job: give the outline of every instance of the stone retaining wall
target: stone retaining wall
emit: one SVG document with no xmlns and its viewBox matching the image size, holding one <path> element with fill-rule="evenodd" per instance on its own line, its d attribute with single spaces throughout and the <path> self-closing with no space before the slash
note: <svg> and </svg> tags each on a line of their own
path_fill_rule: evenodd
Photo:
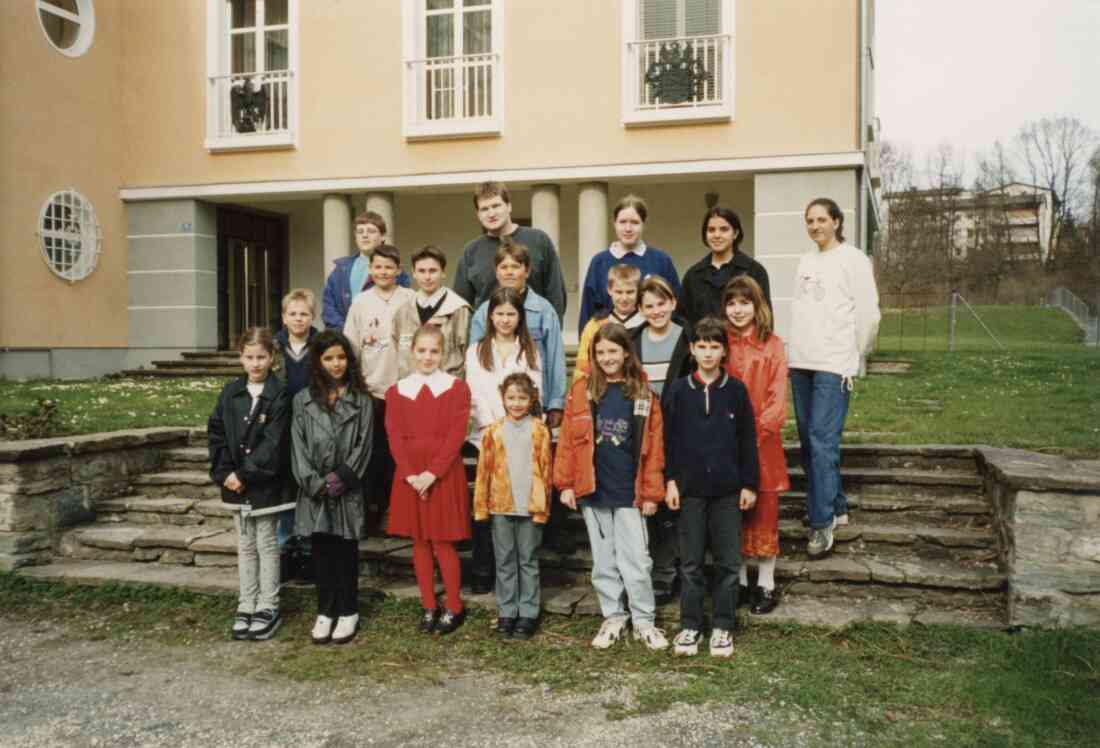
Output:
<svg viewBox="0 0 1100 748">
<path fill-rule="evenodd" d="M 1061 457 L 1019 450 L 982 447 L 977 451 L 986 476 L 987 494 L 992 501 L 1002 563 L 1009 578 L 1008 603 L 1009 625 L 1055 626 L 1082 625 L 1100 628 L 1100 461 L 1071 461 Z"/>
<path fill-rule="evenodd" d="M 160 468 L 162 449 L 187 445 L 190 432 L 188 428 L 148 428 L 71 437 L 9 442 L 0 442 L 0 572 L 27 565 L 48 563 L 53 557 L 62 532 L 69 527 L 94 521 L 96 501 L 128 493 L 133 477 Z"/>
</svg>

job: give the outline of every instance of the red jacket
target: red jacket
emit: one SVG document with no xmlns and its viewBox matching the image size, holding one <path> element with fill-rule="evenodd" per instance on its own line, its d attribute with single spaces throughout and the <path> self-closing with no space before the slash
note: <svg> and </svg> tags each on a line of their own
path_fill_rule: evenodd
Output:
<svg viewBox="0 0 1100 748">
<path fill-rule="evenodd" d="M 783 341 L 773 333 L 766 342 L 760 341 L 754 329 L 748 337 L 732 332 L 728 335 L 729 353 L 726 365 L 727 372 L 741 381 L 748 391 L 755 416 L 760 474 L 759 491 L 787 491 L 790 485 L 782 439 L 782 431 L 787 419 L 787 391 L 788 371 Z"/>
<path fill-rule="evenodd" d="M 593 412 L 587 391 L 588 377 L 582 376 L 571 387 L 565 404 L 554 464 L 554 484 L 559 490 L 572 489 L 578 499 L 593 494 L 595 490 L 595 446 Z M 634 420 L 643 424 L 637 474 L 634 487 L 635 499 L 634 505 L 640 507 L 643 502 L 661 503 L 665 496 L 663 425 L 659 399 L 647 386 L 648 405 L 639 409 L 647 411 L 644 416 L 639 416 Z"/>
</svg>

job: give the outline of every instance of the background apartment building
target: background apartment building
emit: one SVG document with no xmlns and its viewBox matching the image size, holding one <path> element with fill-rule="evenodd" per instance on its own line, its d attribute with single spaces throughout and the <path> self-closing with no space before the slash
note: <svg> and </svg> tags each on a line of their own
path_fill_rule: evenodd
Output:
<svg viewBox="0 0 1100 748">
<path fill-rule="evenodd" d="M 335 258 L 352 252 L 351 218 L 365 207 L 388 216 L 392 239 L 407 257 L 422 244 L 435 243 L 455 262 L 465 242 L 479 233 L 470 196 L 475 183 L 502 180 L 512 188 L 515 220 L 545 230 L 558 245 L 570 293 L 565 335 L 576 340 L 577 288 L 591 258 L 613 239 L 608 208 L 624 193 L 639 193 L 651 204 L 645 240 L 671 253 L 681 272 L 707 253 L 698 234 L 708 195 L 739 212 L 746 227 L 743 247 L 769 269 L 780 332 L 784 332 L 797 258 L 809 248 L 801 212 L 812 197 L 831 196 L 845 209 L 847 234 L 856 244 L 869 245 L 876 226 L 873 0 L 417 0 L 14 0 L 0 4 L 0 112 L 4 199 L 0 204 L 4 291 L 0 299 L 0 376 L 87 376 L 132 367 L 185 350 L 226 347 L 245 324 L 279 324 L 278 299 L 288 287 L 321 288 Z"/>
</svg>

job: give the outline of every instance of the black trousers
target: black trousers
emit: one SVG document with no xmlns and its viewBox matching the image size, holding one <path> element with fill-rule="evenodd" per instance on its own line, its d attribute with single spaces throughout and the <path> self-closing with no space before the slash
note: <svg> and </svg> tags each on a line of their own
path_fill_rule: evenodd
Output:
<svg viewBox="0 0 1100 748">
<path fill-rule="evenodd" d="M 741 512 L 737 495 L 710 498 L 682 497 L 678 527 L 679 532 L 682 588 L 681 593 L 681 626 L 685 629 L 703 630 L 703 605 L 706 588 L 704 565 L 708 539 L 714 563 L 714 576 L 712 592 L 713 626 L 730 631 L 734 630 L 739 579 L 741 536 Z"/>
<path fill-rule="evenodd" d="M 373 503 L 378 507 L 379 519 L 388 511 L 390 498 L 395 471 L 395 464 L 391 453 L 385 428 L 385 400 L 372 398 L 373 412 L 372 451 L 364 479 L 365 485 L 365 493 L 368 503 Z"/>
<path fill-rule="evenodd" d="M 358 541 L 345 539 L 331 534 L 316 533 L 311 536 L 318 600 L 318 614 L 334 618 L 359 613 L 359 594 L 358 590 L 359 570 Z"/>
</svg>

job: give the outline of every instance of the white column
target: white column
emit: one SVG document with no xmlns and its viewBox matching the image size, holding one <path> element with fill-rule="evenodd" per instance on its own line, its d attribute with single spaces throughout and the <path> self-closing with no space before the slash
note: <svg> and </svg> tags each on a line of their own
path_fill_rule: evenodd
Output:
<svg viewBox="0 0 1100 748">
<path fill-rule="evenodd" d="M 351 205 L 347 195 L 341 194 L 326 194 L 323 199 L 323 249 L 324 275 L 326 279 L 333 269 L 335 260 L 349 255 L 353 245 Z"/>
<path fill-rule="evenodd" d="M 396 246 L 396 234 L 394 200 L 394 194 L 390 192 L 373 192 L 366 194 L 365 210 L 377 213 L 383 217 L 387 225 L 387 233 L 386 242 Z"/>
<path fill-rule="evenodd" d="M 608 184 L 604 182 L 592 182 L 580 184 L 578 206 L 578 285 L 582 286 L 590 263 L 594 256 L 608 247 L 609 239 Z"/>
<path fill-rule="evenodd" d="M 539 184 L 532 187 L 531 208 L 531 218 L 533 227 L 543 231 L 551 238 L 560 255 L 562 249 L 560 245 L 560 189 L 558 185 L 552 184 Z"/>
</svg>

